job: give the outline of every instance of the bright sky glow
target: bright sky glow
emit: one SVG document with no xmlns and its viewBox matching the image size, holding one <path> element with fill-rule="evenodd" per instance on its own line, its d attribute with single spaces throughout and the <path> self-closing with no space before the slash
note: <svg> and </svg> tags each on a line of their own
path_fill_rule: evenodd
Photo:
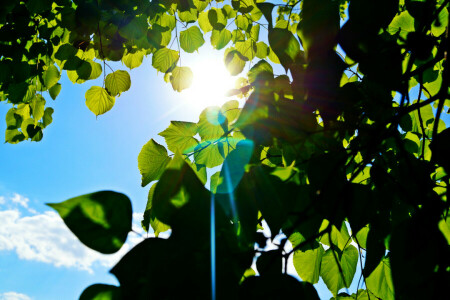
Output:
<svg viewBox="0 0 450 300">
<path fill-rule="evenodd" d="M 207 54 L 206 56 L 200 55 L 194 60 L 186 64 L 188 66 L 193 70 L 194 76 L 191 87 L 181 92 L 182 98 L 191 105 L 202 108 L 209 106 L 220 106 L 231 98 L 225 96 L 226 92 L 234 87 L 234 83 L 237 78 L 230 75 L 224 64 L 221 53 L 216 53 L 216 55 Z"/>
</svg>

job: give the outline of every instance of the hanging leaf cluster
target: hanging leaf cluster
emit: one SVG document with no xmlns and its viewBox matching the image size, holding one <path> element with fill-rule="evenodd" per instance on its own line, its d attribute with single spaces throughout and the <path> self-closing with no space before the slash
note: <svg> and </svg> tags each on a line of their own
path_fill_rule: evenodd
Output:
<svg viewBox="0 0 450 300">
<path fill-rule="evenodd" d="M 130 69 L 138 67 L 147 55 L 151 56 L 151 63 L 178 92 L 188 87 L 195 73 L 180 63 L 183 53 L 195 53 L 208 37 L 213 48 L 224 49 L 224 63 L 231 75 L 243 75 L 229 95 L 246 98 L 242 108 L 237 100 L 204 109 L 197 122 L 172 121 L 159 135 L 165 140 L 165 147 L 152 139 L 144 145 L 138 157 L 138 167 L 142 177 L 141 186 L 150 186 L 142 227 L 156 235 L 135 246 L 110 272 L 118 278 L 119 286 L 97 284 L 87 287 L 80 299 L 212 299 L 284 299 L 290 297 L 319 299 L 314 286 L 321 278 L 335 299 L 441 299 L 443 289 L 450 281 L 450 229 L 448 195 L 450 164 L 450 130 L 442 119 L 450 108 L 449 25 L 449 0 L 349 0 L 286 0 L 282 4 L 247 0 L 211 3 L 207 0 L 111 1 L 31 1 L 12 1 L 1 6 L 0 98 L 13 106 L 7 114 L 6 142 L 15 143 L 27 139 L 37 141 L 42 138 L 42 129 L 51 123 L 53 109 L 46 107 L 45 92 L 54 99 L 62 88 L 58 82 L 63 69 L 73 82 L 79 83 L 99 77 L 108 61 L 121 61 Z M 103 191 L 74 198 L 50 206 L 56 209 L 72 232 L 87 246 L 102 253 L 113 253 L 122 246 L 130 229 L 131 207 L 129 199 L 121 193 Z M 127 71 L 118 70 L 105 75 L 104 87 L 93 86 L 86 92 L 86 104 L 97 116 L 112 109 L 116 97 L 131 87 Z M 300 281 L 287 274 L 290 257 Z M 275 64 L 280 64 L 286 74 L 275 74 Z M 159 234 L 170 229 L 169 239 L 158 238 Z M 262 234 L 262 228 L 271 231 L 269 236 Z M 357 290 L 348 290 L 356 280 Z M 358 267 L 361 272 L 360 278 L 354 278 Z M 266 246 L 276 240 L 274 248 Z M 256 270 L 250 269 L 256 260 Z"/>
</svg>

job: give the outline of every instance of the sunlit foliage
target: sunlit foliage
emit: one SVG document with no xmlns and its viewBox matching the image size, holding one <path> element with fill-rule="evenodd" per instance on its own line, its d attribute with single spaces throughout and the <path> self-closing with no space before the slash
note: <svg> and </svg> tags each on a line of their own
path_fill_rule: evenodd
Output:
<svg viewBox="0 0 450 300">
<path fill-rule="evenodd" d="M 119 280 L 120 286 L 94 285 L 84 291 L 80 299 L 275 299 L 319 299 L 313 286 L 321 277 L 336 299 L 442 299 L 441 293 L 450 281 L 450 226 L 448 201 L 450 132 L 441 117 L 449 108 L 449 0 L 311 0 L 276 2 L 245 0 L 227 2 L 203 0 L 90 0 L 31 0 L 3 3 L 0 15 L 0 97 L 13 106 L 6 116 L 6 142 L 39 141 L 43 136 L 42 130 L 52 122 L 53 109 L 46 106 L 48 99 L 56 99 L 61 89 L 60 76 L 65 69 L 71 82 L 82 83 L 104 75 L 104 86 L 93 86 L 86 93 L 86 105 L 97 116 L 113 109 L 115 98 L 132 86 L 126 70 L 110 70 L 109 61 L 121 61 L 130 69 L 139 67 L 145 56 L 151 56 L 152 64 L 178 92 L 188 87 L 194 75 L 187 65 L 181 64 L 184 53 L 195 53 L 208 37 L 213 48 L 224 49 L 224 62 L 230 74 L 243 76 L 229 95 L 247 99 L 243 107 L 234 99 L 218 107 L 208 107 L 200 114 L 198 123 L 174 121 L 161 134 L 168 148 L 151 140 L 143 146 L 138 158 L 143 187 L 152 183 L 142 225 L 148 232 L 151 227 L 156 234 L 171 229 L 170 239 L 148 238 L 131 250 L 111 271 Z M 112 253 L 120 248 L 130 227 L 131 212 L 127 196 L 113 192 L 97 192 L 52 205 L 79 239 L 88 246 L 103 253 Z M 302 282 L 286 274 L 290 256 Z M 267 242 L 279 237 L 276 250 L 265 250 Z M 287 74 L 274 74 L 275 64 L 280 64 Z M 206 169 L 216 167 L 221 169 L 208 179 Z M 261 234 L 262 225 L 270 228 L 270 238 Z M 356 291 L 347 290 L 355 279 L 359 283 Z M 361 278 L 354 278 L 358 263 L 362 269 Z M 255 258 L 257 270 L 250 269 Z"/>
</svg>

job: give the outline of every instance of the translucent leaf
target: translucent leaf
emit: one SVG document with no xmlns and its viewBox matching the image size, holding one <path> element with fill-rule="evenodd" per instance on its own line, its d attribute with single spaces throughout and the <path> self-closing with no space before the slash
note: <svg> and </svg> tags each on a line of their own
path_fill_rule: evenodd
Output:
<svg viewBox="0 0 450 300">
<path fill-rule="evenodd" d="M 172 121 L 168 128 L 158 134 L 163 137 L 164 137 L 169 150 L 176 154 L 176 152 L 185 153 L 192 152 L 194 148 L 199 142 L 193 136 L 197 134 L 197 125 L 196 123 L 177 121 Z"/>
<path fill-rule="evenodd" d="M 245 168 L 247 164 L 248 164 L 253 153 L 254 145 L 253 141 L 247 140 L 243 140 L 236 144 L 235 149 L 230 152 L 226 151 L 227 155 L 222 167 L 220 175 L 221 179 L 222 178 L 221 182 L 217 187 L 216 193 L 222 193 L 227 194 L 233 192 L 241 180 L 245 172 Z"/>
<path fill-rule="evenodd" d="M 145 231 L 149 232 L 149 226 L 151 226 L 153 230 L 156 237 L 158 237 L 160 232 L 164 232 L 170 229 L 170 226 L 167 225 L 160 221 L 153 215 L 152 211 L 153 197 L 154 193 L 157 183 L 156 183 L 151 186 L 151 187 L 148 194 L 148 198 L 146 207 L 141 224 Z"/>
<path fill-rule="evenodd" d="M 230 31 L 226 29 L 224 29 L 220 31 L 216 30 L 213 30 L 211 36 L 211 42 L 212 46 L 218 50 L 219 50 L 225 47 L 230 41 L 232 37 L 232 35 Z"/>
<path fill-rule="evenodd" d="M 47 88 L 50 88 L 57 84 L 60 78 L 60 74 L 59 71 L 55 65 L 50 65 L 47 70 L 44 71 L 43 74 L 44 83 Z"/>
<path fill-rule="evenodd" d="M 152 139 L 144 145 L 139 154 L 138 159 L 138 167 L 142 176 L 142 181 L 141 185 L 144 187 L 149 183 L 153 181 L 158 179 L 164 171 L 167 165 L 171 160 L 167 153 L 167 150 L 161 145 L 157 143 Z"/>
<path fill-rule="evenodd" d="M 166 48 L 161 48 L 153 54 L 152 61 L 152 66 L 159 71 L 165 73 L 170 69 L 175 66 L 179 58 L 179 55 L 177 51 Z"/>
<path fill-rule="evenodd" d="M 446 28 L 448 25 L 448 10 L 445 6 L 440 12 L 438 16 L 438 21 L 434 21 L 432 25 L 431 31 L 434 36 L 439 36 L 445 32 Z"/>
<path fill-rule="evenodd" d="M 133 69 L 140 66 L 142 64 L 144 56 L 144 51 L 137 51 L 134 53 L 128 53 L 123 56 L 122 61 L 129 69 Z"/>
<path fill-rule="evenodd" d="M 48 203 L 47 205 L 56 210 L 62 218 L 64 222 L 83 244 L 97 251 L 106 254 L 116 253 L 123 245 L 131 228 L 132 214 L 131 202 L 127 196 L 123 194 L 111 191 L 101 191 L 96 193 L 86 194 L 78 197 L 72 198 L 60 203 Z"/>
<path fill-rule="evenodd" d="M 253 40 L 249 39 L 243 42 L 236 42 L 235 46 L 237 51 L 239 51 L 240 54 L 249 60 L 252 60 L 255 56 L 257 50 L 256 48 L 256 44 Z"/>
<path fill-rule="evenodd" d="M 267 57 L 270 51 L 268 47 L 264 42 L 260 41 L 261 42 L 256 43 L 256 54 L 255 54 L 257 58 L 263 59 Z"/>
<path fill-rule="evenodd" d="M 394 288 L 393 284 L 389 259 L 385 256 L 380 263 L 366 280 L 367 287 L 374 295 L 380 299 L 387 300 L 394 299 Z"/>
<path fill-rule="evenodd" d="M 251 68 L 247 75 L 249 83 L 251 84 L 258 80 L 265 79 L 273 79 L 273 69 L 271 65 L 264 60 L 261 60 Z"/>
<path fill-rule="evenodd" d="M 340 273 L 338 265 L 332 252 L 332 249 L 330 248 L 326 251 L 322 258 L 320 273 L 320 275 L 329 289 L 335 297 L 340 289 L 346 287 L 350 287 L 355 273 L 358 260 L 358 251 L 354 246 L 350 245 L 341 253 L 339 253 L 340 251 L 335 252 L 337 259 L 340 264 L 343 274 Z M 343 283 L 345 278 L 345 284 Z"/>
<path fill-rule="evenodd" d="M 49 93 L 52 99 L 55 100 L 56 98 L 59 94 L 61 90 L 61 84 L 58 83 L 56 84 L 49 89 Z"/>
<path fill-rule="evenodd" d="M 222 126 L 226 120 L 226 118 L 221 111 L 219 107 L 216 106 L 212 107 L 208 107 L 202 111 L 199 118 L 198 127 L 198 132 L 200 136 L 202 141 L 213 141 L 221 137 L 225 132 Z"/>
<path fill-rule="evenodd" d="M 97 86 L 93 86 L 88 90 L 87 90 L 85 94 L 86 102 L 87 107 L 97 116 L 103 114 L 108 111 L 113 107 L 115 102 L 115 98 L 108 93 L 104 88 Z"/>
<path fill-rule="evenodd" d="M 322 245 L 316 242 L 306 245 L 298 250 L 294 251 L 293 263 L 298 275 L 300 276 L 302 280 L 314 284 L 319 281 L 320 269 L 322 258 L 325 252 Z M 297 246 L 296 244 L 293 244 L 293 248 Z"/>
<path fill-rule="evenodd" d="M 49 107 L 47 107 L 44 112 L 44 115 L 42 121 L 44 127 L 46 127 L 50 124 L 52 123 L 53 119 L 52 120 L 52 115 L 54 111 L 53 108 Z"/>
<path fill-rule="evenodd" d="M 174 90 L 180 92 L 185 89 L 189 87 L 192 83 L 193 75 L 193 73 L 189 67 L 175 67 L 172 71 L 170 78 L 171 83 Z"/>
<path fill-rule="evenodd" d="M 210 25 L 211 23 L 212 28 L 218 30 L 222 30 L 227 24 L 227 19 L 224 14 L 222 10 L 212 7 L 208 12 L 208 18 Z"/>
<path fill-rule="evenodd" d="M 145 15 L 141 15 L 143 16 L 135 17 L 128 23 L 126 25 L 119 28 L 119 34 L 123 37 L 127 39 L 132 39 L 136 40 L 142 37 L 142 36 L 146 36 L 148 28 L 148 24 L 147 19 Z"/>
<path fill-rule="evenodd" d="M 240 74 L 243 70 L 248 59 L 237 51 L 238 50 L 231 48 L 227 48 L 229 49 L 226 49 L 224 58 L 225 64 L 230 74 L 234 76 Z"/>
<path fill-rule="evenodd" d="M 407 33 L 415 31 L 414 26 L 414 18 L 409 14 L 407 10 L 406 10 L 401 13 L 400 14 L 395 16 L 391 23 L 389 24 L 388 29 L 387 31 L 392 34 L 399 32 L 401 37 L 406 38 L 407 34 Z"/>
<path fill-rule="evenodd" d="M 85 82 L 87 80 L 92 80 L 97 78 L 101 75 L 102 71 L 101 63 L 100 65 L 99 63 L 92 61 L 93 60 L 87 61 L 83 60 L 81 64 L 78 66 L 76 70 L 71 70 L 67 71 L 67 74 L 70 80 L 74 83 L 81 84 Z"/>
<path fill-rule="evenodd" d="M 44 115 L 45 103 L 46 103 L 45 99 L 40 95 L 38 93 L 32 100 L 30 103 L 30 107 L 32 111 L 33 116 L 35 120 L 34 126 L 35 124 L 36 126 L 38 122 Z"/>
<path fill-rule="evenodd" d="M 298 41 L 290 31 L 286 29 L 274 28 L 269 31 L 269 43 L 271 48 L 274 52 L 278 58 L 285 69 L 287 69 L 295 60 L 297 56 L 300 52 L 300 46 Z"/>
<path fill-rule="evenodd" d="M 131 82 L 129 73 L 123 70 L 119 70 L 114 72 L 107 75 L 105 81 L 105 87 L 109 94 L 113 96 L 118 96 L 123 92 L 127 91 L 131 86 Z"/>
<path fill-rule="evenodd" d="M 206 33 L 213 30 L 213 28 L 211 24 L 210 23 L 208 16 L 208 11 L 204 11 L 199 14 L 198 23 L 203 32 Z"/>
<path fill-rule="evenodd" d="M 249 20 L 243 15 L 238 15 L 235 22 L 237 27 L 237 28 L 241 29 L 245 31 L 247 31 L 247 29 L 249 25 Z"/>
<path fill-rule="evenodd" d="M 194 156 L 195 163 L 198 164 L 204 165 L 208 168 L 212 168 L 218 166 L 222 164 L 225 158 L 224 149 L 223 151 L 224 145 L 220 142 L 215 143 L 207 142 L 203 142 L 197 146 L 194 150 L 195 151 Z"/>
<path fill-rule="evenodd" d="M 183 50 L 189 53 L 193 53 L 195 51 L 204 44 L 204 40 L 203 35 L 200 30 L 197 26 L 192 26 L 186 30 L 180 32 L 180 45 Z"/>
<path fill-rule="evenodd" d="M 240 103 L 236 100 L 230 100 L 223 104 L 221 108 L 221 114 L 225 116 L 227 118 L 228 124 L 230 124 L 234 122 L 238 117 L 240 113 L 239 104 Z"/>
</svg>

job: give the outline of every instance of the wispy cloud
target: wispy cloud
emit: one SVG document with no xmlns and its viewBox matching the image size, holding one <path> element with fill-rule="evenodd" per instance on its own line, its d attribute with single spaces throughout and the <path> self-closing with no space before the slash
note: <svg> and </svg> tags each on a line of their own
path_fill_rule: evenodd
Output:
<svg viewBox="0 0 450 300">
<path fill-rule="evenodd" d="M 144 233 L 139 224 L 142 218 L 142 214 L 133 214 L 133 228 L 134 232 L 129 233 L 127 242 L 118 253 L 110 255 L 105 255 L 92 250 L 81 243 L 75 236 L 66 226 L 58 214 L 53 211 L 47 211 L 40 214 L 35 212 L 30 215 L 23 215 L 24 210 L 30 212 L 28 206 L 28 199 L 15 193 L 11 200 L 17 204 L 16 207 L 0 211 L 0 220 L 2 220 L 2 226 L 0 226 L 0 251 L 14 251 L 20 259 L 38 261 L 51 264 L 57 267 L 62 267 L 75 268 L 92 272 L 92 268 L 96 265 L 111 267 L 132 247 L 136 244 L 142 241 L 142 237 L 138 235 Z"/>
<path fill-rule="evenodd" d="M 28 296 L 27 295 L 15 292 L 6 292 L 0 294 L 0 300 L 30 300 L 33 299 Z"/>
<path fill-rule="evenodd" d="M 19 204 L 21 206 L 25 208 L 28 208 L 28 205 L 29 199 L 19 194 L 15 193 L 14 193 L 12 197 L 9 199 L 14 203 Z"/>
</svg>

